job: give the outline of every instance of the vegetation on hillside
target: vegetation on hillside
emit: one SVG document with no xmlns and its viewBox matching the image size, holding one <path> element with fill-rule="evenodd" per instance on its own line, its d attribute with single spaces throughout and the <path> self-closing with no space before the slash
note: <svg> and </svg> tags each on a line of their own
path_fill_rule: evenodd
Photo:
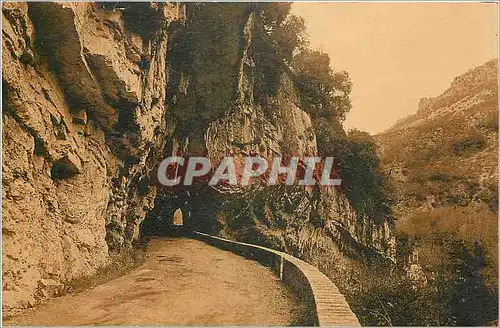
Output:
<svg viewBox="0 0 500 328">
<path fill-rule="evenodd" d="M 365 215 L 374 220 L 386 219 L 391 217 L 390 204 L 390 190 L 387 183 L 387 178 L 381 173 L 375 140 L 368 133 L 357 130 L 345 132 L 342 125 L 346 115 L 352 107 L 350 97 L 352 83 L 347 72 L 334 72 L 331 68 L 329 55 L 318 51 L 303 50 L 294 57 L 293 64 L 296 82 L 303 108 L 311 117 L 316 134 L 318 150 L 322 156 L 335 157 L 347 196 L 360 217 Z"/>
<path fill-rule="evenodd" d="M 363 325 L 404 326 L 441 326 L 445 325 L 472 326 L 480 326 L 493 324 L 498 316 L 498 295 L 495 289 L 489 289 L 481 273 L 487 264 L 487 255 L 479 243 L 469 244 L 450 235 L 441 239 L 442 255 L 447 259 L 439 265 L 434 267 L 434 273 L 425 285 L 416 286 L 414 281 L 410 280 L 403 267 L 399 267 L 390 274 L 383 269 L 371 270 L 359 279 L 359 285 L 347 294 L 349 302 L 360 319 Z"/>
<path fill-rule="evenodd" d="M 496 63 L 491 61 L 480 67 L 476 68 L 457 78 L 451 88 L 440 96 L 427 101 L 425 108 L 414 116 L 404 120 L 387 132 L 377 137 L 383 150 L 381 157 L 382 167 L 393 176 L 395 207 L 395 215 L 403 219 L 398 221 L 396 235 L 400 243 L 399 254 L 405 254 L 405 248 L 418 251 L 420 264 L 429 281 L 429 286 L 424 289 L 433 292 L 428 294 L 436 305 L 443 309 L 447 320 L 439 324 L 470 325 L 490 325 L 497 318 L 498 282 L 498 221 L 497 150 L 498 124 Z M 403 255 L 399 262 L 406 261 Z"/>
</svg>

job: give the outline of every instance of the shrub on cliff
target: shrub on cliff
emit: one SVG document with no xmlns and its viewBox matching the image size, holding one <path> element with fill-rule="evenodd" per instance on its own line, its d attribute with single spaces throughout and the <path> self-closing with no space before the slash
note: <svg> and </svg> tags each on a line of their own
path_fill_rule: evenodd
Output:
<svg viewBox="0 0 500 328">
<path fill-rule="evenodd" d="M 353 206 L 359 215 L 367 215 L 374 219 L 378 219 L 390 216 L 390 194 L 386 177 L 382 174 L 379 168 L 379 160 L 374 139 L 367 133 L 355 130 L 346 134 L 342 127 L 342 123 L 352 106 L 350 98 L 352 83 L 347 72 L 335 72 L 331 69 L 329 55 L 319 51 L 303 50 L 294 57 L 293 66 L 295 73 L 295 80 L 303 108 L 311 117 L 316 134 L 318 150 L 322 156 L 332 156 L 336 159 L 347 195 Z"/>
<path fill-rule="evenodd" d="M 291 64 L 293 57 L 297 51 L 305 49 L 308 45 L 308 41 L 306 33 L 305 20 L 301 17 L 294 15 L 290 13 L 291 3 L 261 3 L 259 7 L 262 24 L 263 32 L 267 34 L 275 50 L 277 56 L 288 64 Z"/>
<path fill-rule="evenodd" d="M 363 281 L 363 287 L 359 288 L 356 293 L 349 298 L 350 304 L 360 320 L 362 325 L 375 326 L 437 326 L 450 324 L 449 315 L 444 308 L 440 307 L 437 301 L 437 295 L 430 289 L 416 289 L 408 279 L 400 274 L 393 274 L 389 275 L 375 275 Z"/>
<path fill-rule="evenodd" d="M 326 119 L 322 118 L 313 120 L 317 137 L 318 150 L 324 156 L 332 156 L 335 158 L 339 168 L 343 186 L 347 196 L 353 206 L 359 215 L 366 215 L 375 220 L 391 216 L 390 206 L 392 202 L 390 184 L 388 181 L 388 177 L 384 175 L 380 169 L 380 162 L 377 152 L 375 141 L 368 133 L 357 130 L 353 130 L 346 134 L 342 129 L 340 123 L 330 122 Z"/>
<path fill-rule="evenodd" d="M 392 201 L 390 195 L 390 186 L 385 175 L 380 171 L 380 161 L 377 153 L 375 141 L 368 133 L 357 130 L 352 130 L 347 134 L 347 138 L 339 145 L 335 146 L 332 152 L 338 161 L 341 174 L 347 195 L 352 204 L 359 214 L 364 214 L 373 219 L 377 219 L 391 216 L 390 205 Z"/>
</svg>

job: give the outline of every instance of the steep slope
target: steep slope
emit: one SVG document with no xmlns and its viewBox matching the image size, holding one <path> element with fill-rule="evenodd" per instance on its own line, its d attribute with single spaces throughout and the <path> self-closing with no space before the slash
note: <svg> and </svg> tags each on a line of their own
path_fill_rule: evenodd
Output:
<svg viewBox="0 0 500 328">
<path fill-rule="evenodd" d="M 498 163 L 498 123 L 497 60 L 495 59 L 473 69 L 454 79 L 449 89 L 438 97 L 422 99 L 416 114 L 402 120 L 386 132 L 377 136 L 383 166 L 393 179 L 397 202 L 394 207 L 395 215 L 398 219 L 397 228 L 400 235 L 407 234 L 415 239 L 420 253 L 420 263 L 430 268 L 443 261 L 444 254 L 436 240 L 446 235 L 454 236 L 472 243 L 477 242 L 485 247 L 490 261 L 488 274 L 492 280 L 496 280 L 497 247 L 498 173 L 497 167 Z"/>
</svg>

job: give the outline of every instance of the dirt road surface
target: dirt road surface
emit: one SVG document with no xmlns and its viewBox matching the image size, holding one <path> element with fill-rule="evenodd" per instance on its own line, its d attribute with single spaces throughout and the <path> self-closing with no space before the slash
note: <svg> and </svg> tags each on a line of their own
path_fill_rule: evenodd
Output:
<svg viewBox="0 0 500 328">
<path fill-rule="evenodd" d="M 148 258 L 143 265 L 123 276 L 78 294 L 68 295 L 52 299 L 5 322 L 4 325 L 288 325 L 300 322 L 301 305 L 287 287 L 283 285 L 271 271 L 257 263 L 229 252 L 217 249 L 200 241 L 184 238 L 152 239 L 148 247 Z"/>
</svg>

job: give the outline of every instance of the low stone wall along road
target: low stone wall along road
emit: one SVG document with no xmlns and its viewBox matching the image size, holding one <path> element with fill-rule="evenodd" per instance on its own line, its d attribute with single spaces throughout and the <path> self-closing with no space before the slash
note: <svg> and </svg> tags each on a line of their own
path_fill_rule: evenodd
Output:
<svg viewBox="0 0 500 328">
<path fill-rule="evenodd" d="M 5 322 L 4 325 L 279 325 L 304 324 L 301 320 L 304 311 L 300 302 L 272 271 L 256 262 L 209 245 L 201 241 L 184 238 L 151 239 L 148 249 L 148 257 L 145 263 L 138 268 L 123 276 L 81 293 L 52 299 Z"/>
</svg>

